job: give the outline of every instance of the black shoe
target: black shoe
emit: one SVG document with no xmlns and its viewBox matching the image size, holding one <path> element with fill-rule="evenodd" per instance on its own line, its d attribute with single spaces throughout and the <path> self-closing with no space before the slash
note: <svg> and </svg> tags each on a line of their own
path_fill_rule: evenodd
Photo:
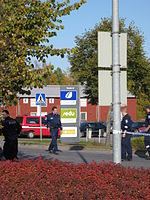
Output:
<svg viewBox="0 0 150 200">
<path fill-rule="evenodd" d="M 126 159 L 129 161 L 132 161 L 132 159 L 130 158 Z"/>
<path fill-rule="evenodd" d="M 57 152 L 62 152 L 62 150 L 57 150 Z"/>
<path fill-rule="evenodd" d="M 150 156 L 148 156 L 144 158 L 147 160 L 150 160 Z"/>
<path fill-rule="evenodd" d="M 56 152 L 53 152 L 53 154 L 58 155 L 60 155 Z"/>
<path fill-rule="evenodd" d="M 121 158 L 121 160 L 122 162 L 128 160 L 125 158 Z"/>
</svg>

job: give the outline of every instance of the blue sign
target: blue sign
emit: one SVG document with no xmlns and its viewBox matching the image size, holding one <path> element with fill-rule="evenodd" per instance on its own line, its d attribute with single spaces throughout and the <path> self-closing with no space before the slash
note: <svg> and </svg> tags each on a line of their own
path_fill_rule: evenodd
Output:
<svg viewBox="0 0 150 200">
<path fill-rule="evenodd" d="M 46 104 L 46 98 L 44 93 L 37 93 L 36 96 L 36 105 L 38 105 L 45 106 Z"/>
<path fill-rule="evenodd" d="M 62 90 L 60 93 L 61 106 L 62 105 L 76 105 L 77 95 L 75 90 L 71 91 L 67 90 L 69 91 L 65 90 Z"/>
</svg>

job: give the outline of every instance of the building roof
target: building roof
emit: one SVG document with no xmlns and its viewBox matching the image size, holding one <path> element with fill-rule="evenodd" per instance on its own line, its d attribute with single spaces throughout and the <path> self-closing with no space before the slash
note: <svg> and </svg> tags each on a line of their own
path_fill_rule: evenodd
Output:
<svg viewBox="0 0 150 200">
<path fill-rule="evenodd" d="M 55 98 L 59 98 L 60 96 L 60 85 L 48 85 L 42 88 L 34 88 L 31 90 L 31 94 L 30 95 L 26 94 L 18 94 L 18 97 L 23 98 L 35 97 L 36 95 L 36 93 L 43 93 L 47 96 L 45 97 Z M 82 97 L 82 98 L 87 96 L 84 92 L 84 86 L 81 86 L 80 89 L 80 97 Z M 135 98 L 134 94 L 133 96 L 128 90 L 127 95 L 127 97 L 130 98 Z"/>
<path fill-rule="evenodd" d="M 36 95 L 36 93 L 43 93 L 47 96 L 45 97 L 55 98 L 59 98 L 60 96 L 60 85 L 48 85 L 42 88 L 34 88 L 31 90 L 31 94 L 30 95 L 26 94 L 18 94 L 18 97 L 23 98 L 31 97 L 35 97 Z M 86 95 L 84 93 L 84 88 L 82 85 L 80 88 L 80 97 L 86 97 Z"/>
</svg>

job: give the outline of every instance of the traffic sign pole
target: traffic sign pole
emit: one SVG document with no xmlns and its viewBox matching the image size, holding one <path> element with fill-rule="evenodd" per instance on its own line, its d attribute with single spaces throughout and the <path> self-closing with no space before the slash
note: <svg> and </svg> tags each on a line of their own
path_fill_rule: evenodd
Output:
<svg viewBox="0 0 150 200">
<path fill-rule="evenodd" d="M 40 139 L 42 142 L 42 123 L 41 110 L 41 102 L 40 104 Z"/>
<path fill-rule="evenodd" d="M 39 105 L 40 107 L 40 139 L 42 142 L 42 120 L 41 111 L 41 107 L 46 105 L 46 98 L 44 93 L 37 93 L 36 96 L 36 105 Z"/>
</svg>

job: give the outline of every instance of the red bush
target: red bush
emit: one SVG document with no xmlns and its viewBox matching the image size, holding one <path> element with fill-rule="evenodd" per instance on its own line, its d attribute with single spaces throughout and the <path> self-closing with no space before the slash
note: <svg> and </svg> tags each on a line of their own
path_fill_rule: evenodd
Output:
<svg viewBox="0 0 150 200">
<path fill-rule="evenodd" d="M 0 162 L 0 199 L 5 200 L 47 200 L 51 199 L 58 200 L 73 200 L 71 199 L 79 200 L 86 199 L 84 200 L 101 199 L 105 200 L 116 199 L 114 200 L 124 199 L 128 200 L 137 199 L 146 200 L 150 199 L 150 169 L 142 169 L 126 168 L 120 165 L 114 166 L 113 163 L 103 163 L 97 164 L 93 162 L 92 164 L 80 164 L 76 165 L 69 163 L 65 163 L 58 161 L 43 160 L 40 158 L 36 160 L 24 160 L 17 163 L 13 162 Z"/>
</svg>

